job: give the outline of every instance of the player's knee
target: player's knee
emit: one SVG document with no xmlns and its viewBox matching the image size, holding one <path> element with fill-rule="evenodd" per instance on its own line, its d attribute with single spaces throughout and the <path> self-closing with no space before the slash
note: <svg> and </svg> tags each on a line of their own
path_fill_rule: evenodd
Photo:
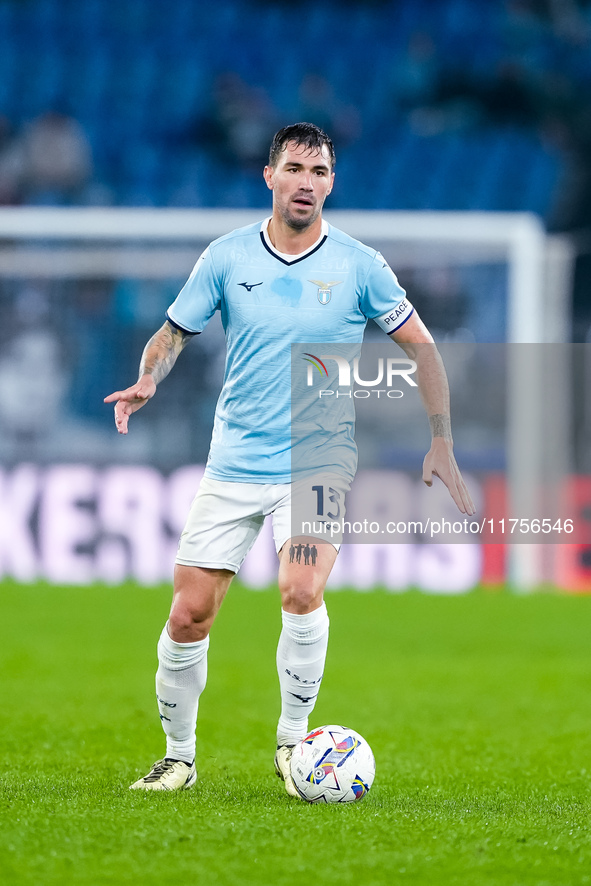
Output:
<svg viewBox="0 0 591 886">
<path fill-rule="evenodd" d="M 175 569 L 174 596 L 169 619 L 169 635 L 178 642 L 193 642 L 201 640 L 207 636 L 223 600 L 234 573 L 224 570 L 211 570 L 177 565 Z"/>
<path fill-rule="evenodd" d="M 283 608 L 291 612 L 303 614 L 312 611 L 320 606 L 322 602 L 323 588 L 318 586 L 316 582 L 310 582 L 304 583 L 300 581 L 285 582 L 280 588 Z"/>
<path fill-rule="evenodd" d="M 178 600 L 173 604 L 168 621 L 168 631 L 171 638 L 177 642 L 194 642 L 204 639 L 208 635 L 215 614 L 198 607 L 187 605 Z"/>
</svg>

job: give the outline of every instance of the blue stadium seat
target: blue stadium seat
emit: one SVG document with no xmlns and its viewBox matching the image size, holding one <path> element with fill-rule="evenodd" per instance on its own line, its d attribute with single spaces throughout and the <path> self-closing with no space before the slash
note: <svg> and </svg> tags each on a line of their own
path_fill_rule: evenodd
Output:
<svg viewBox="0 0 591 886">
<path fill-rule="evenodd" d="M 116 199 L 183 205 L 190 200 L 202 205 L 260 205 L 262 197 L 250 171 L 226 173 L 223 183 L 215 182 L 216 155 L 201 145 L 188 145 L 189 134 L 208 109 L 212 85 L 220 72 L 235 71 L 250 85 L 266 89 L 280 125 L 292 120 L 298 108 L 300 80 L 310 71 L 328 78 L 339 106 L 355 106 L 361 122 L 361 137 L 349 143 L 337 134 L 339 184 L 332 205 L 370 208 L 527 209 L 547 214 L 561 166 L 560 158 L 547 152 L 532 133 L 477 126 L 470 131 L 419 136 L 409 124 L 407 110 L 398 107 L 392 80 L 414 32 L 431 34 L 439 59 L 450 60 L 472 77 L 485 83 L 517 38 L 508 32 L 503 7 L 485 0 L 389 0 L 340 4 L 335 0 L 305 4 L 295 18 L 293 6 L 279 2 L 248 5 L 242 0 L 205 5 L 189 0 L 117 0 L 116 4 L 97 0 L 5 0 L 0 3 L 0 110 L 18 126 L 59 103 L 86 127 L 93 149 L 97 176 L 115 190 Z M 528 35 L 527 58 L 566 73 L 585 90 L 591 79 L 591 55 L 585 46 L 565 53 L 555 38 Z M 368 155 L 384 175 L 366 175 Z"/>
</svg>

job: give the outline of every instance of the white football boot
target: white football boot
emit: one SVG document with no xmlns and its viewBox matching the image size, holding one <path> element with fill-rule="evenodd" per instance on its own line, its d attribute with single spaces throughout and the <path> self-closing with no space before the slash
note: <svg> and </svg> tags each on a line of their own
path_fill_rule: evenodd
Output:
<svg viewBox="0 0 591 886">
<path fill-rule="evenodd" d="M 197 777 L 195 763 L 190 764 L 165 758 L 154 763 L 149 773 L 131 785 L 129 789 L 157 790 L 164 791 L 186 790 L 190 788 L 196 783 Z"/>
<path fill-rule="evenodd" d="M 277 776 L 283 779 L 287 793 L 292 797 L 301 798 L 296 788 L 291 775 L 290 764 L 293 746 L 282 745 L 277 747 L 274 760 L 275 770 Z"/>
</svg>

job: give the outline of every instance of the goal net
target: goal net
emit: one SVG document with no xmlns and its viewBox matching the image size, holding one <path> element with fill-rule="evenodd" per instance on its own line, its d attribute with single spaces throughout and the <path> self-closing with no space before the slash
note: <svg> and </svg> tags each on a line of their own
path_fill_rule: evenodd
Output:
<svg viewBox="0 0 591 886">
<path fill-rule="evenodd" d="M 102 397 L 135 381 L 140 353 L 190 272 L 198 255 L 213 238 L 265 217 L 265 211 L 195 210 L 9 208 L 0 210 L 0 303 L 2 312 L 0 382 L 0 573 L 28 581 L 38 576 L 61 582 L 120 581 L 130 575 L 149 584 L 169 578 L 177 538 L 206 460 L 213 415 L 224 367 L 224 336 L 217 316 L 203 336 L 185 351 L 149 408 L 137 414 L 128 438 L 116 435 Z M 496 501 L 493 520 L 513 515 L 530 521 L 520 544 L 484 536 L 453 544 L 425 544 L 421 537 L 405 538 L 404 543 L 354 545 L 340 556 L 332 586 L 385 586 L 394 591 L 414 586 L 445 592 L 468 589 L 480 580 L 509 580 L 523 590 L 556 579 L 557 563 L 571 562 L 560 544 L 542 545 L 531 535 L 531 520 L 538 518 L 536 492 L 550 481 L 557 495 L 574 482 L 576 505 L 584 511 L 585 465 L 576 432 L 571 378 L 578 366 L 588 373 L 587 355 L 569 346 L 572 251 L 567 239 L 548 236 L 534 216 L 517 214 L 364 212 L 326 212 L 330 222 L 383 253 L 442 348 L 452 386 L 452 415 L 458 460 L 480 496 L 483 490 Z M 387 453 L 373 416 L 358 423 L 359 444 L 366 483 L 376 483 L 377 470 L 397 475 L 399 493 L 409 499 L 421 495 L 420 468 L 425 440 L 399 434 Z M 265 530 L 243 569 L 243 581 L 259 588 L 274 580 L 276 567 L 270 534 Z M 466 368 L 474 365 L 474 352 L 489 366 L 491 347 L 506 344 L 495 373 L 484 371 L 470 399 L 479 409 L 461 408 Z M 383 341 L 383 332 L 369 323 L 367 343 Z M 569 549 L 585 543 L 584 527 L 569 540 Z"/>
</svg>

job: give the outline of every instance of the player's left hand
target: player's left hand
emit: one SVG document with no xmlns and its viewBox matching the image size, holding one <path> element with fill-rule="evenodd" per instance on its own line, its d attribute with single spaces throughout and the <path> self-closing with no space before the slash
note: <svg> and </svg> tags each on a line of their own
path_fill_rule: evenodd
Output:
<svg viewBox="0 0 591 886">
<path fill-rule="evenodd" d="M 429 451 L 425 457 L 423 464 L 423 480 L 428 487 L 432 486 L 432 475 L 439 477 L 448 489 L 454 501 L 461 512 L 472 516 L 475 512 L 475 508 L 455 459 L 452 442 L 442 437 L 434 437 Z"/>
</svg>

